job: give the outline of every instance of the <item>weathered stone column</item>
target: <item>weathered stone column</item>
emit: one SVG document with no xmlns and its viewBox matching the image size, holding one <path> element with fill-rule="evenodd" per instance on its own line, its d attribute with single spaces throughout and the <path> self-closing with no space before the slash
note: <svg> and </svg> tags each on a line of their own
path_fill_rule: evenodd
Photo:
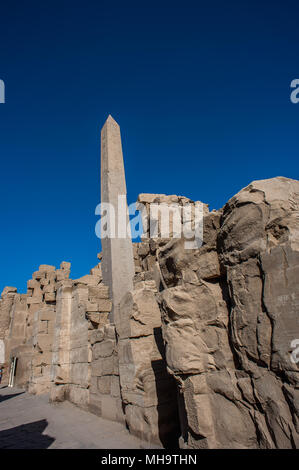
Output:
<svg viewBox="0 0 299 470">
<path fill-rule="evenodd" d="M 52 384 L 50 392 L 50 401 L 62 401 L 66 399 L 70 381 L 70 335 L 71 323 L 72 301 L 72 290 L 73 284 L 71 280 L 67 279 L 62 281 L 57 291 L 56 315 L 52 351 L 52 361 L 51 376 Z"/>
<path fill-rule="evenodd" d="M 113 304 L 112 310 L 110 316 L 110 322 L 114 324 L 114 314 L 121 300 L 125 294 L 133 289 L 134 263 L 132 242 L 130 233 L 118 233 L 118 223 L 119 217 L 125 217 L 127 227 L 129 222 L 129 215 L 120 214 L 118 208 L 119 196 L 122 196 L 122 200 L 127 208 L 126 193 L 126 186 L 124 166 L 120 130 L 119 126 L 113 119 L 110 114 L 101 131 L 101 202 L 113 204 L 115 214 L 115 238 L 106 238 L 102 239 L 102 249 L 103 253 L 102 268 L 103 280 L 105 284 L 109 286 L 110 294 Z"/>
</svg>

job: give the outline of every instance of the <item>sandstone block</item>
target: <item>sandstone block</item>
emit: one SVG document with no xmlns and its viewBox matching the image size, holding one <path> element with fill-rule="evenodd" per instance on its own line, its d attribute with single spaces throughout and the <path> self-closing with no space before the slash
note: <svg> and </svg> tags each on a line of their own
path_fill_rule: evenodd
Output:
<svg viewBox="0 0 299 470">
<path fill-rule="evenodd" d="M 141 289 L 127 294 L 122 300 L 118 315 L 115 315 L 115 320 L 118 334 L 120 338 L 137 337 L 153 334 L 154 328 L 159 328 L 161 325 L 161 316 L 155 296 L 151 289 Z"/>
<path fill-rule="evenodd" d="M 70 272 L 70 271 L 63 269 L 61 269 L 56 271 L 56 278 L 57 282 L 59 282 L 65 279 L 68 279 Z"/>
<path fill-rule="evenodd" d="M 102 394 L 110 395 L 111 391 L 111 376 L 101 376 L 103 377 L 98 377 L 97 381 L 97 385 L 98 391 Z"/>
<path fill-rule="evenodd" d="M 115 341 L 111 340 L 107 339 L 109 340 L 104 340 L 100 343 L 96 343 L 93 348 L 93 359 L 97 359 L 100 357 L 104 358 L 112 355 L 113 352 L 115 348 Z"/>
<path fill-rule="evenodd" d="M 96 343 L 101 342 L 104 338 L 105 337 L 104 330 L 102 327 L 101 329 L 93 330 L 89 332 L 89 340 L 91 344 L 92 345 Z"/>
<path fill-rule="evenodd" d="M 60 265 L 60 269 L 63 270 L 70 271 L 71 267 L 71 263 L 69 262 L 67 262 L 63 261 Z"/>
<path fill-rule="evenodd" d="M 35 279 L 31 279 L 27 281 L 27 288 L 30 289 L 39 289 L 40 287 L 40 283 Z"/>
<path fill-rule="evenodd" d="M 92 360 L 91 367 L 91 372 L 92 376 L 116 375 L 118 375 L 118 359 L 117 355 L 113 354 L 111 356 L 105 357 L 106 358 L 101 357 L 96 360 Z"/>
<path fill-rule="evenodd" d="M 101 397 L 101 416 L 105 419 L 106 419 L 119 422 L 123 422 L 124 418 L 123 414 L 120 400 L 117 398 L 112 397 L 108 395 L 104 395 L 102 396 Z"/>
<path fill-rule="evenodd" d="M 6 286 L 3 290 L 1 296 L 2 298 L 8 294 L 11 293 L 15 293 L 17 292 L 17 288 L 8 286 Z"/>
<path fill-rule="evenodd" d="M 111 300 L 107 299 L 98 299 L 97 305 L 98 307 L 98 311 L 101 312 L 110 312 L 112 308 L 112 304 Z"/>
<path fill-rule="evenodd" d="M 93 302 L 97 301 L 99 299 L 109 299 L 109 288 L 103 284 L 101 284 L 97 286 L 89 286 L 89 300 Z"/>
<path fill-rule="evenodd" d="M 54 293 L 45 293 L 44 298 L 46 303 L 47 302 L 55 302 L 56 298 L 56 294 Z"/>
<path fill-rule="evenodd" d="M 93 275 L 95 275 L 101 278 L 102 278 L 102 267 L 100 262 L 98 265 L 90 270 L 90 274 Z"/>
<path fill-rule="evenodd" d="M 37 271 L 33 273 L 32 278 L 36 280 L 41 280 L 41 279 L 46 277 L 46 271 Z"/>
<path fill-rule="evenodd" d="M 27 303 L 28 305 L 33 304 L 40 304 L 42 301 L 42 295 L 35 295 L 31 297 L 28 297 L 27 299 Z"/>
<path fill-rule="evenodd" d="M 86 410 L 89 406 L 89 393 L 88 389 L 82 388 L 82 387 L 71 384 L 68 389 L 68 396 L 69 400 L 78 406 Z"/>
<path fill-rule="evenodd" d="M 50 272 L 54 272 L 56 269 L 56 267 L 55 266 L 47 265 L 40 265 L 39 268 L 39 272 L 46 272 L 46 273 Z"/>
<path fill-rule="evenodd" d="M 93 274 L 95 275 L 86 275 L 80 278 L 73 281 L 76 284 L 82 284 L 90 286 L 96 286 L 100 283 L 101 279 L 101 276 L 97 275 Z"/>
</svg>

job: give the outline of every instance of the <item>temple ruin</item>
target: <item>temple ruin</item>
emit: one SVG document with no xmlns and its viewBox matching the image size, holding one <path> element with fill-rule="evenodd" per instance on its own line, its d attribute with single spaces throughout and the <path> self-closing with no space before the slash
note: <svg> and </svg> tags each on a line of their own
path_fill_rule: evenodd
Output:
<svg viewBox="0 0 299 470">
<path fill-rule="evenodd" d="M 129 236 L 102 240 L 102 252 L 98 256 L 98 264 L 86 275 L 78 279 L 70 279 L 70 262 L 62 262 L 60 268 L 42 264 L 27 282 L 27 294 L 19 294 L 15 287 L 4 287 L 0 302 L 0 356 L 4 361 L 4 375 L 2 383 L 23 387 L 33 394 L 48 393 L 52 402 L 68 401 L 103 418 L 124 423 L 132 433 L 147 443 L 166 447 L 197 448 L 299 448 L 299 361 L 291 361 L 291 342 L 299 336 L 299 181 L 278 177 L 252 183 L 230 199 L 222 209 L 209 211 L 208 205 L 203 204 L 203 243 L 199 248 L 186 250 L 183 238 L 162 238 L 159 229 L 155 238 L 150 238 L 146 230 L 140 242 L 134 244 Z M 109 116 L 102 130 L 101 139 L 101 200 L 116 205 L 118 194 L 127 195 L 119 125 Z M 150 219 L 149 206 L 152 202 L 183 205 L 196 203 L 186 197 L 160 194 L 139 194 L 138 201 L 145 209 L 142 215 L 144 227 Z"/>
</svg>

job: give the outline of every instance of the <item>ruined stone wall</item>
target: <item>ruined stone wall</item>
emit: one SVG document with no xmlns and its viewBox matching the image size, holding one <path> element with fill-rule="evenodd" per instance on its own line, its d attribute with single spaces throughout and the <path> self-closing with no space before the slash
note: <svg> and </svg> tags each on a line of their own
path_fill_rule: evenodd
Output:
<svg viewBox="0 0 299 470">
<path fill-rule="evenodd" d="M 32 393 L 44 393 L 49 391 L 50 381 L 50 373 L 52 358 L 52 346 L 54 327 L 56 294 L 57 282 L 69 276 L 70 268 L 70 263 L 63 262 L 57 271 L 54 266 L 41 265 L 27 284 L 27 294 L 18 294 L 16 288 L 5 288 L 2 294 L 2 299 L 0 305 L 1 322 L 7 326 L 1 329 L 0 334 L 4 341 L 6 353 L 6 362 L 5 366 L 6 376 L 6 383 L 11 357 L 17 357 L 17 363 L 15 385 L 27 387 Z"/>
<path fill-rule="evenodd" d="M 140 243 L 134 245 L 135 276 L 134 291 L 123 299 L 116 327 L 120 348 L 120 381 L 126 421 L 130 430 L 148 441 L 158 441 L 165 422 L 172 422 L 169 418 L 156 421 L 146 413 L 152 408 L 157 413 L 156 401 L 159 393 L 148 385 L 151 379 L 149 351 L 154 349 L 150 340 L 161 327 L 156 307 L 159 305 L 163 337 L 160 348 L 163 367 L 175 379 L 178 396 L 170 414 L 173 420 L 178 410 L 179 416 L 180 447 L 193 448 L 298 448 L 298 381 L 299 371 L 298 364 L 291 361 L 291 342 L 299 337 L 299 257 L 299 182 L 282 177 L 270 180 L 255 182 L 242 190 L 219 211 L 204 211 L 203 244 L 199 249 L 186 250 L 184 239 L 150 239 L 145 235 Z M 163 201 L 172 204 L 174 196 L 140 195 L 138 199 L 146 205 L 145 217 L 149 217 L 149 203 Z M 178 428 L 174 426 L 165 432 L 168 437 L 175 436 Z M 167 381 L 167 392 L 173 391 L 173 386 Z M 157 376 L 156 387 L 164 382 Z"/>
<path fill-rule="evenodd" d="M 178 424 L 176 387 L 172 377 L 167 373 L 164 352 L 164 347 L 161 329 L 161 317 L 158 305 L 155 297 L 156 289 L 154 281 L 144 281 L 145 286 L 140 283 L 135 288 L 133 292 L 127 294 L 123 299 L 120 306 L 119 316 L 115 318 L 118 346 L 120 383 L 121 387 L 121 396 L 124 409 L 126 422 L 131 432 L 147 442 L 165 445 L 175 445 L 178 437 Z"/>
<path fill-rule="evenodd" d="M 114 324 L 108 321 L 112 305 L 108 288 L 102 281 L 101 262 L 87 275 L 75 280 L 69 279 L 70 264 L 62 263 L 60 270 L 43 264 L 29 282 L 27 295 L 18 294 L 15 288 L 4 288 L 0 302 L 0 339 L 4 340 L 7 364 L 11 356 L 18 357 L 16 383 L 35 393 L 50 392 L 51 401 L 67 400 L 102 417 L 125 423 L 131 432 L 150 444 L 194 448 L 299 448 L 299 364 L 291 360 L 291 342 L 299 337 L 299 182 L 284 178 L 254 182 L 233 197 L 221 210 L 209 212 L 204 205 L 203 245 L 196 249 L 186 249 L 185 240 L 180 238 L 147 238 L 145 233 L 142 241 L 133 245 L 135 272 L 132 290 L 123 297 L 114 317 Z M 178 196 L 142 195 L 139 200 L 182 204 L 191 200 Z M 149 205 L 145 215 L 149 217 Z"/>
<path fill-rule="evenodd" d="M 31 373 L 29 378 L 28 389 L 29 393 L 45 393 L 49 392 L 50 382 L 50 375 L 52 360 L 52 350 L 55 316 L 55 307 L 52 305 L 44 305 L 34 314 L 33 333 L 33 347 L 31 367 Z"/>
<path fill-rule="evenodd" d="M 299 337 L 298 301 L 299 261 L 299 182 L 283 178 L 254 182 L 231 199 L 222 210 L 208 214 L 204 220 L 204 244 L 199 250 L 186 251 L 182 240 L 172 240 L 157 251 L 156 256 L 161 274 L 159 300 L 163 326 L 163 336 L 166 347 L 166 358 L 168 369 L 176 379 L 180 395 L 181 446 L 196 448 L 285 448 L 298 447 L 298 381 L 299 373 L 298 364 L 291 362 L 291 341 Z"/>
<path fill-rule="evenodd" d="M 200 201 L 194 201 L 184 196 L 157 194 L 139 194 L 136 205 L 136 209 L 140 211 L 143 228 L 143 238 L 151 239 L 172 238 L 180 238 L 182 231 L 185 238 L 190 240 L 194 239 L 194 231 L 196 223 L 196 218 L 202 213 L 209 213 L 208 205 L 204 204 Z"/>
<path fill-rule="evenodd" d="M 62 262 L 59 270 L 54 267 L 56 266 L 40 265 L 39 270 L 33 273 L 32 279 L 27 282 L 27 301 L 28 309 L 26 339 L 27 344 L 32 347 L 31 369 L 28 384 L 28 390 L 32 393 L 46 393 L 50 391 L 52 359 L 52 351 L 56 310 L 56 300 L 57 288 L 61 280 L 69 278 L 70 271 L 70 263 Z M 18 350 L 18 356 L 22 359 L 22 354 Z"/>
<path fill-rule="evenodd" d="M 90 402 L 89 407 L 90 411 L 106 419 L 124 423 L 124 417 L 120 392 L 119 369 L 119 354 L 114 325 L 107 324 L 90 332 L 90 339 L 92 346 L 91 380 L 90 389 Z"/>
<path fill-rule="evenodd" d="M 90 378 L 90 358 L 88 338 L 88 322 L 85 316 L 85 310 L 84 305 L 88 298 L 88 287 L 83 284 L 74 284 L 72 290 L 72 294 L 70 314 L 69 356 L 69 381 L 67 393 L 67 398 L 75 404 L 83 408 L 88 408 L 88 396 L 89 394 L 88 389 Z"/>
<path fill-rule="evenodd" d="M 72 297 L 72 290 L 73 284 L 72 280 L 63 280 L 57 287 L 56 308 L 56 312 L 53 339 L 52 354 L 51 379 L 50 396 L 51 401 L 63 401 L 67 396 L 67 388 L 70 381 L 70 331 L 71 319 Z"/>
<path fill-rule="evenodd" d="M 63 281 L 58 289 L 55 321 L 51 381 L 51 401 L 57 401 L 68 400 L 85 409 L 95 409 L 92 402 L 91 395 L 95 392 L 93 376 L 93 344 L 93 332 L 108 323 L 108 317 L 111 307 L 108 289 L 102 282 L 101 266 L 100 264 L 91 270 L 90 274 L 76 280 Z"/>
</svg>

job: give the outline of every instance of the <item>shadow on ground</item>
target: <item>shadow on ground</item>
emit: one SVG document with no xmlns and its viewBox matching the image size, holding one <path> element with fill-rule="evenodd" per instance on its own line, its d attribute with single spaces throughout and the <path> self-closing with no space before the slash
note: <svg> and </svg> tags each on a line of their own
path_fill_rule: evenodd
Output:
<svg viewBox="0 0 299 470">
<path fill-rule="evenodd" d="M 55 439 L 47 435 L 42 434 L 48 425 L 48 421 L 46 419 L 22 425 L 12 428 L 6 430 L 0 431 L 0 449 L 45 449 L 49 447 L 55 440 Z"/>
<path fill-rule="evenodd" d="M 24 393 L 26 392 L 19 392 L 21 393 L 11 394 L 10 395 L 8 394 L 9 395 L 0 396 L 0 403 L 4 401 L 15 397 L 23 394 Z"/>
</svg>

